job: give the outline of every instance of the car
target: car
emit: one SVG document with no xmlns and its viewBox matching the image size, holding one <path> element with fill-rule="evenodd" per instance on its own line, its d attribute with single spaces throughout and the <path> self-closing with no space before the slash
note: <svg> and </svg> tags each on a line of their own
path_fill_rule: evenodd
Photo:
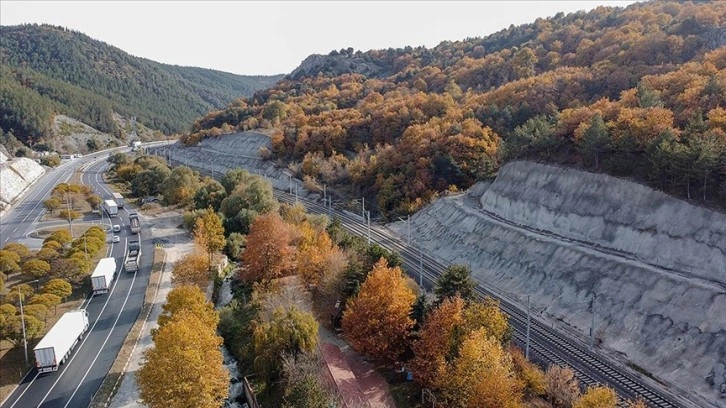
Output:
<svg viewBox="0 0 726 408">
<path fill-rule="evenodd" d="M 116 235 L 114 235 L 112 239 L 113 244 L 114 243 L 116 243 L 120 242 L 120 237 Z"/>
<path fill-rule="evenodd" d="M 113 231 L 115 232 L 119 232 L 121 231 L 121 227 L 118 225 L 113 225 Z"/>
</svg>

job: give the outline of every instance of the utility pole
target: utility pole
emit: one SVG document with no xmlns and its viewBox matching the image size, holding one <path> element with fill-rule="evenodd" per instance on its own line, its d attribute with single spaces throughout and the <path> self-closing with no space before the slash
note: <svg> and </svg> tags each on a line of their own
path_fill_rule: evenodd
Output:
<svg viewBox="0 0 726 408">
<path fill-rule="evenodd" d="M 24 315 L 22 298 L 23 296 L 22 292 L 20 292 L 20 288 L 18 285 L 19 300 L 20 304 L 21 320 L 22 330 L 23 340 L 24 346 L 25 360 L 26 365 L 28 365 L 28 360 L 27 343 L 25 326 L 24 319 Z"/>
<path fill-rule="evenodd" d="M 66 194 L 67 204 L 67 211 L 69 226 L 70 233 L 72 238 L 74 238 L 73 234 L 72 225 L 71 211 L 70 202 L 70 192 L 69 190 Z"/>
<path fill-rule="evenodd" d="M 296 182 L 295 187 L 295 204 L 298 204 L 298 185 Z"/>
<path fill-rule="evenodd" d="M 525 356 L 528 360 L 529 358 L 530 334 L 530 295 L 527 295 L 527 320 L 526 335 L 526 339 Z"/>
<path fill-rule="evenodd" d="M 291 195 L 293 191 L 292 188 L 292 179 L 291 175 L 288 175 L 289 181 L 289 192 Z"/>
<path fill-rule="evenodd" d="M 323 184 L 324 202 L 327 202 L 327 199 L 326 186 L 327 185 Z"/>
<path fill-rule="evenodd" d="M 370 246 L 371 242 L 371 232 L 370 215 L 370 211 L 367 211 L 367 233 L 368 243 Z"/>
<path fill-rule="evenodd" d="M 331 218 L 332 218 L 332 197 L 330 196 L 328 196 L 328 203 L 329 201 L 328 210 L 328 217 Z"/>
<path fill-rule="evenodd" d="M 362 197 L 362 215 L 365 221 L 365 199 L 366 198 Z"/>
</svg>

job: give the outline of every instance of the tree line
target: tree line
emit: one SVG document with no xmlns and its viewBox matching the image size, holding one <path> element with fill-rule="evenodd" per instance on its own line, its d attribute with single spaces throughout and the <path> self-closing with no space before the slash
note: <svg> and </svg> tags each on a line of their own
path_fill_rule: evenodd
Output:
<svg viewBox="0 0 726 408">
<path fill-rule="evenodd" d="M 523 158 L 568 165 L 634 179 L 682 198 L 718 205 L 726 203 L 725 170 L 726 52 L 716 38 L 723 29 L 724 3 L 649 2 L 622 8 L 600 7 L 592 11 L 561 15 L 505 30 L 487 37 L 442 43 L 433 49 L 411 48 L 370 51 L 361 55 L 385 68 L 386 74 L 376 77 L 334 72 L 282 81 L 275 86 L 199 118 L 181 141 L 192 146 L 204 138 L 251 129 L 263 129 L 272 134 L 271 157 L 294 164 L 300 178 L 307 177 L 352 195 L 363 195 L 375 203 L 385 218 L 416 211 L 438 195 L 467 188 L 477 181 L 494 176 L 504 162 Z"/>
</svg>

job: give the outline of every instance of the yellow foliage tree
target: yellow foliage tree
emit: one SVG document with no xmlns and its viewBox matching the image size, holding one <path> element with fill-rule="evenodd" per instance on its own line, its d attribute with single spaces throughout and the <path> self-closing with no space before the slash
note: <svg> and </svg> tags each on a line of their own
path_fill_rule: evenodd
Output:
<svg viewBox="0 0 726 408">
<path fill-rule="evenodd" d="M 215 329 L 209 327 L 190 312 L 182 311 L 155 333 L 154 340 L 154 347 L 146 351 L 144 364 L 138 372 L 137 377 L 141 397 L 144 403 L 152 408 L 184 408 L 188 407 L 207 408 L 219 408 L 228 395 L 229 375 L 224 365 L 223 358 L 220 349 L 223 340 L 215 333 Z"/>
<path fill-rule="evenodd" d="M 442 377 L 446 368 L 446 357 L 450 350 L 452 344 L 454 330 L 463 323 L 463 317 L 464 301 L 458 296 L 447 298 L 433 310 L 429 313 L 419 333 L 419 339 L 413 345 L 414 357 L 409 365 L 414 374 L 414 379 L 425 387 L 433 387 L 438 379 Z"/>
<path fill-rule="evenodd" d="M 328 234 L 325 230 L 317 230 L 312 227 L 309 222 L 304 222 L 299 226 L 300 238 L 297 248 L 296 263 L 298 272 L 301 276 L 304 282 L 308 284 L 319 284 L 324 274 L 328 259 L 334 250 L 334 246 Z"/>
<path fill-rule="evenodd" d="M 531 395 L 541 396 L 545 395 L 546 391 L 545 374 L 540 368 L 528 360 L 526 358 L 521 350 L 512 346 L 509 351 L 511 355 L 514 366 L 514 370 L 525 387 L 525 391 Z"/>
<path fill-rule="evenodd" d="M 172 280 L 174 284 L 181 285 L 195 285 L 201 288 L 205 288 L 209 280 L 209 261 L 207 255 L 200 250 L 196 250 L 176 262 L 172 271 Z"/>
<path fill-rule="evenodd" d="M 476 330 L 483 329 L 491 336 L 495 337 L 501 344 L 505 343 L 509 340 L 510 334 L 507 315 L 502 312 L 500 308 L 497 300 L 488 297 L 480 302 L 471 302 L 464 311 L 464 328 L 463 333 L 468 333 Z"/>
<path fill-rule="evenodd" d="M 173 289 L 168 293 L 166 302 L 163 306 L 163 313 L 159 316 L 158 321 L 159 327 L 162 327 L 174 318 L 174 316 L 183 311 L 189 312 L 198 318 L 210 328 L 216 329 L 219 319 L 219 315 L 214 309 L 212 303 L 207 301 L 205 293 L 200 290 L 198 286 L 192 285 L 182 285 Z"/>
<path fill-rule="evenodd" d="M 213 253 L 223 250 L 226 243 L 224 235 L 224 228 L 220 217 L 209 207 L 200 217 L 196 219 L 195 225 L 193 233 L 196 245 L 202 250 L 208 253 L 209 257 L 209 263 L 211 264 Z"/>
<path fill-rule="evenodd" d="M 608 387 L 600 386 L 588 387 L 587 391 L 573 403 L 573 408 L 616 408 L 618 401 L 617 395 L 614 390 Z"/>
<path fill-rule="evenodd" d="M 357 296 L 349 301 L 342 319 L 343 330 L 351 344 L 358 351 L 364 353 L 374 358 L 390 362 L 396 361 L 399 355 L 405 349 L 407 333 L 413 325 L 413 320 L 409 317 L 416 295 L 408 285 L 400 267 L 389 268 L 386 260 L 382 258 L 375 265 L 362 285 Z"/>
<path fill-rule="evenodd" d="M 467 408 L 500 407 L 521 407 L 522 391 L 522 385 L 514 373 L 511 356 L 502 348 L 501 344 L 484 329 L 479 329 L 469 334 L 463 341 L 458 355 L 439 379 L 439 386 L 442 398 L 446 401 L 446 406 Z"/>
</svg>

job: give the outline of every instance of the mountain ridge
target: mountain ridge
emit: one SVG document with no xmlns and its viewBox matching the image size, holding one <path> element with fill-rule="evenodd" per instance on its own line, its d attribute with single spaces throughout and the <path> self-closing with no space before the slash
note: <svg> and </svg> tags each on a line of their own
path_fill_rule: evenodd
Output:
<svg viewBox="0 0 726 408">
<path fill-rule="evenodd" d="M 135 57 L 114 46 L 92 38 L 82 33 L 51 25 L 26 24 L 15 26 L 0 26 L 0 56 L 2 63 L 0 74 L 0 94 L 4 99 L 0 127 L 6 133 L 12 129 L 15 136 L 25 142 L 42 138 L 49 133 L 51 113 L 68 114 L 102 131 L 113 134 L 117 130 L 112 119 L 113 113 L 136 118 L 139 122 L 168 134 L 186 130 L 193 119 L 207 111 L 220 108 L 238 98 L 274 84 L 283 75 L 263 76 L 243 76 L 205 68 L 179 66 L 159 63 L 146 58 Z"/>
</svg>

